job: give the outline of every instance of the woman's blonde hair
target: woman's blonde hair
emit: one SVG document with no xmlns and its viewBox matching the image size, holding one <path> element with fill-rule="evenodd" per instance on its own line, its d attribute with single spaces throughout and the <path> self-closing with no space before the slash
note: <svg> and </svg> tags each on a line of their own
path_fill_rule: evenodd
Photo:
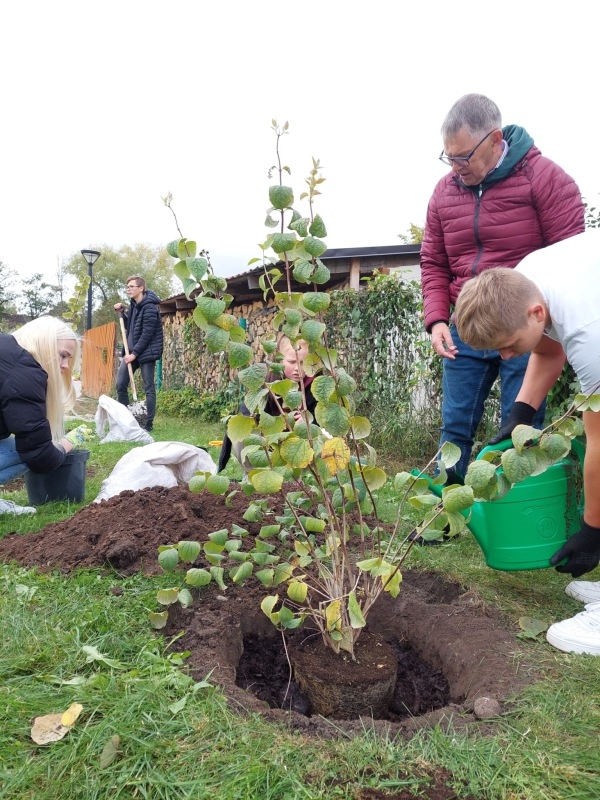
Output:
<svg viewBox="0 0 600 800">
<path fill-rule="evenodd" d="M 74 408 L 76 398 L 72 377 L 73 363 L 77 362 L 80 343 L 77 335 L 70 326 L 61 320 L 50 316 L 41 316 L 22 326 L 12 334 L 21 347 L 28 351 L 47 373 L 48 379 L 46 395 L 46 415 L 51 428 L 53 440 L 57 443 L 64 435 L 64 415 Z M 67 369 L 61 370 L 57 344 L 58 340 L 72 340 L 76 342 L 76 349 Z"/>
</svg>

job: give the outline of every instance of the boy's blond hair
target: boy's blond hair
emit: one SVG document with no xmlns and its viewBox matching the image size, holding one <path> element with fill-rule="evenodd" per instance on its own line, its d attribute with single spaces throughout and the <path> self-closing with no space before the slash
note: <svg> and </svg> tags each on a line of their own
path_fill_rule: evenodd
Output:
<svg viewBox="0 0 600 800">
<path fill-rule="evenodd" d="M 59 319 L 48 316 L 42 316 L 27 323 L 12 334 L 21 347 L 31 354 L 48 375 L 46 398 L 46 415 L 50 425 L 53 441 L 58 442 L 64 437 L 64 415 L 75 406 L 76 397 L 72 379 L 73 364 L 77 362 L 79 347 L 79 338 L 72 328 Z M 58 340 L 74 340 L 76 344 L 75 352 L 67 369 L 61 370 L 57 344 Z"/>
<path fill-rule="evenodd" d="M 462 288 L 455 306 L 454 319 L 460 338 L 475 349 L 497 349 L 502 341 L 527 325 L 528 320 L 527 313 L 529 306 L 537 300 L 543 299 L 536 285 L 522 273 L 508 268 L 495 267 L 485 271 L 478 276 L 466 282 Z"/>
</svg>

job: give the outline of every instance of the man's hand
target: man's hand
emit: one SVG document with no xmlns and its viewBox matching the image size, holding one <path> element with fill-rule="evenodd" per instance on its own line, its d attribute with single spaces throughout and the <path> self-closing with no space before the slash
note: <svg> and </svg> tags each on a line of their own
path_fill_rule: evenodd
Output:
<svg viewBox="0 0 600 800">
<path fill-rule="evenodd" d="M 115 311 L 119 312 L 119 313 L 124 311 L 124 307 L 125 308 L 123 303 L 119 302 L 120 303 L 115 303 L 114 306 Z"/>
<path fill-rule="evenodd" d="M 82 424 L 65 435 L 65 439 L 72 443 L 74 447 L 79 447 L 91 439 L 95 436 L 93 430 L 86 425 Z"/>
<path fill-rule="evenodd" d="M 512 407 L 508 419 L 496 435 L 489 439 L 488 444 L 497 444 L 500 442 L 511 438 L 511 435 L 516 426 L 520 424 L 527 425 L 531 425 L 537 409 L 524 402 L 516 401 Z"/>
<path fill-rule="evenodd" d="M 441 322 L 437 322 L 432 326 L 431 333 L 432 345 L 435 351 L 440 357 L 454 359 L 458 349 L 454 344 L 451 336 L 448 324 Z"/>
<path fill-rule="evenodd" d="M 557 551 L 550 559 L 550 564 L 555 567 L 557 572 L 571 574 L 573 578 L 577 578 L 584 574 L 593 570 L 600 562 L 600 528 L 592 527 L 583 521 L 579 532 L 570 537 L 562 548 Z M 564 565 L 556 566 L 561 561 L 566 558 L 568 559 Z"/>
</svg>

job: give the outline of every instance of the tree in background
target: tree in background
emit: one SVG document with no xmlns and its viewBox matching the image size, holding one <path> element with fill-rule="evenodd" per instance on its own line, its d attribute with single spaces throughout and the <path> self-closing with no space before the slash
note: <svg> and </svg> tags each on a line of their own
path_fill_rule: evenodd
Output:
<svg viewBox="0 0 600 800">
<path fill-rule="evenodd" d="M 0 260 L 0 329 L 4 330 L 6 326 L 2 324 L 1 318 L 5 315 L 14 313 L 15 309 L 14 302 L 17 296 L 14 287 L 15 272 Z"/>
<path fill-rule="evenodd" d="M 424 226 L 419 226 L 413 223 L 410 223 L 410 226 L 406 234 L 399 234 L 398 237 L 406 244 L 418 244 L 422 243 L 424 231 Z"/>
<path fill-rule="evenodd" d="M 102 254 L 93 267 L 93 310 L 92 317 L 93 327 L 115 321 L 114 303 L 119 302 L 129 303 L 124 285 L 128 276 L 139 275 L 145 279 L 148 288 L 153 290 L 162 300 L 175 294 L 173 271 L 174 259 L 167 254 L 163 246 L 153 246 L 143 243 L 130 246 L 126 245 L 118 249 L 105 245 L 93 245 Z M 79 251 L 70 256 L 64 264 L 64 272 L 82 282 L 88 274 L 88 266 Z"/>
<path fill-rule="evenodd" d="M 19 297 L 21 307 L 24 313 L 33 319 L 51 312 L 56 307 L 58 295 L 55 287 L 44 281 L 42 273 L 35 273 L 29 278 L 23 280 L 22 284 L 23 288 Z"/>
</svg>

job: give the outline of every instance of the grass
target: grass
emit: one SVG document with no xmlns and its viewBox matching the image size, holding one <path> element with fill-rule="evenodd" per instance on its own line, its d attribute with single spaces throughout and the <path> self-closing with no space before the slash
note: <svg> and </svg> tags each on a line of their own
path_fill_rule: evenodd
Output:
<svg viewBox="0 0 600 800">
<path fill-rule="evenodd" d="M 27 570 L 15 565 L 0 565 L 0 796 L 1 800 L 106 800 L 115 798 L 252 800 L 351 799 L 367 788 L 392 797 L 405 789 L 425 796 L 434 769 L 447 769 L 458 798 L 469 795 L 480 800 L 586 800 L 600 796 L 597 743 L 600 727 L 600 659 L 559 653 L 540 640 L 514 640 L 515 671 L 522 668 L 521 657 L 535 665 L 536 682 L 516 698 L 512 712 L 493 723 L 493 735 L 445 733 L 438 729 L 422 731 L 407 742 L 384 739 L 366 725 L 363 736 L 330 742 L 316 741 L 271 725 L 257 716 L 236 716 L 216 688 L 194 683 L 185 670 L 186 654 L 151 630 L 146 620 L 162 578 L 116 578 L 97 569 L 64 575 Z M 507 573 L 488 569 L 473 537 L 466 535 L 447 545 L 413 549 L 409 567 L 437 570 L 473 589 L 484 601 L 499 607 L 511 622 L 532 615 L 549 623 L 577 612 L 581 607 L 563 593 L 566 579 L 552 570 Z M 93 499 L 116 462 L 132 445 L 91 443 L 84 504 L 49 503 L 34 515 L 0 519 L 0 536 L 15 529 L 25 534 L 66 518 Z M 34 717 L 66 710 L 75 701 L 84 708 L 72 731 L 63 740 L 39 747 L 29 737 Z M 208 447 L 208 442 L 222 437 L 223 427 L 158 416 L 153 434 L 157 440 L 184 441 Z M 112 762 L 102 752 L 115 735 L 120 738 Z M 382 511 L 386 516 L 396 512 L 391 497 L 383 492 Z M 27 494 L 21 489 L 6 496 L 26 505 Z M 237 465 L 229 464 L 228 474 L 239 478 Z M 219 449 L 208 449 L 216 461 Z"/>
</svg>

